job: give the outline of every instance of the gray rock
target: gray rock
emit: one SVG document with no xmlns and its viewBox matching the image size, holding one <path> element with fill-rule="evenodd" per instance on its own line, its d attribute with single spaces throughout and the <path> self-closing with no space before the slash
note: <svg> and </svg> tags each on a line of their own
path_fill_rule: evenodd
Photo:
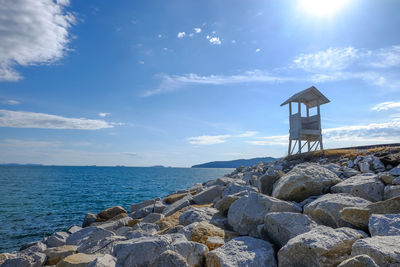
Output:
<svg viewBox="0 0 400 267">
<path fill-rule="evenodd" d="M 370 164 L 367 162 L 362 161 L 358 163 L 358 164 L 360 171 L 360 172 L 364 173 L 367 173 L 371 171 L 370 168 Z"/>
<path fill-rule="evenodd" d="M 381 162 L 379 158 L 375 157 L 372 163 L 373 169 L 377 172 L 381 172 L 385 171 L 385 165 Z"/>
<path fill-rule="evenodd" d="M 141 220 L 142 223 L 153 223 L 165 217 L 163 214 L 157 213 L 152 213 L 148 215 Z"/>
<path fill-rule="evenodd" d="M 372 214 L 369 219 L 369 224 L 368 226 L 371 236 L 396 236 L 396 235 L 400 236 L 400 214 L 385 214 L 387 215 Z"/>
<path fill-rule="evenodd" d="M 330 187 L 342 181 L 340 180 L 336 174 L 317 164 L 304 163 L 295 166 L 294 168 L 275 183 L 272 195 L 277 198 L 285 200 L 292 200 L 298 202 L 300 202 L 311 196 L 320 195 L 328 192 Z"/>
<path fill-rule="evenodd" d="M 133 230 L 128 232 L 124 235 L 129 239 L 138 238 L 140 237 L 147 236 L 152 236 L 156 234 L 160 229 L 158 225 L 153 223 L 148 223 L 139 222 L 131 229 Z"/>
<path fill-rule="evenodd" d="M 334 228 L 346 226 L 351 227 L 352 225 L 341 218 L 340 212 L 343 208 L 348 207 L 364 207 L 371 203 L 370 201 L 357 197 L 352 196 L 348 194 L 327 194 L 320 197 L 314 201 L 308 204 L 304 208 L 304 214 L 308 215 L 315 221 L 320 224 L 326 225 Z"/>
<path fill-rule="evenodd" d="M 192 200 L 192 196 L 190 194 L 177 201 L 172 204 L 164 209 L 162 213 L 163 214 L 166 216 L 170 216 L 171 215 L 177 211 L 181 209 L 190 205 L 191 205 Z"/>
<path fill-rule="evenodd" d="M 209 251 L 207 246 L 196 242 L 180 240 L 181 241 L 175 241 L 170 245 L 170 249 L 178 253 L 183 256 L 184 260 L 185 259 L 189 266 L 203 266 L 207 255 Z"/>
<path fill-rule="evenodd" d="M 152 267 L 189 267 L 188 263 L 186 262 L 185 258 L 178 253 L 171 250 L 166 250 L 156 259 L 155 260 L 151 266 Z"/>
<path fill-rule="evenodd" d="M 184 226 L 191 224 L 194 222 L 198 222 L 205 221 L 209 222 L 212 218 L 215 215 L 220 212 L 216 209 L 207 207 L 208 208 L 200 208 L 190 207 L 184 212 L 179 216 L 179 224 L 183 225 Z"/>
<path fill-rule="evenodd" d="M 148 206 L 153 205 L 158 201 L 161 199 L 159 198 L 154 198 L 156 199 L 152 199 L 141 202 L 136 204 L 132 204 L 130 208 L 131 213 Z"/>
<path fill-rule="evenodd" d="M 337 165 L 339 164 L 331 163 L 327 163 L 329 164 L 324 164 L 321 166 L 331 171 L 337 175 L 339 177 L 343 174 L 341 170 L 341 166 Z"/>
<path fill-rule="evenodd" d="M 61 246 L 66 244 L 66 241 L 70 234 L 66 232 L 55 232 L 55 233 L 48 237 L 47 237 L 45 242 L 48 247 L 56 247 Z"/>
<path fill-rule="evenodd" d="M 290 212 L 300 212 L 297 206 L 289 202 L 284 201 L 268 196 L 256 193 L 250 193 L 249 196 L 245 196 L 239 199 L 232 204 L 229 210 L 228 215 L 228 219 L 229 223 L 233 228 L 237 232 L 242 235 L 251 235 L 258 236 L 257 226 L 263 223 L 265 214 L 269 212 L 285 211 Z"/>
<path fill-rule="evenodd" d="M 240 196 L 236 195 L 226 195 L 221 199 L 216 202 L 214 206 L 217 209 L 222 213 L 225 214 L 227 214 L 230 207 L 233 202 L 240 198 Z"/>
<path fill-rule="evenodd" d="M 337 266 L 339 267 L 379 267 L 372 258 L 371 258 L 367 255 L 359 255 L 354 257 L 353 257 L 344 261 Z"/>
<path fill-rule="evenodd" d="M 257 189 L 251 186 L 244 184 L 243 183 L 243 182 L 236 181 L 236 182 L 228 184 L 222 193 L 222 198 L 228 195 L 233 195 L 235 194 L 243 191 L 248 192 L 257 192 Z"/>
<path fill-rule="evenodd" d="M 131 220 L 132 222 L 132 218 L 128 217 L 125 217 L 114 221 L 110 221 L 99 223 L 94 223 L 90 226 L 95 226 L 103 229 L 115 232 L 120 228 L 128 225 Z"/>
<path fill-rule="evenodd" d="M 77 246 L 73 245 L 65 245 L 63 246 L 55 247 L 47 249 L 45 252 L 47 259 L 46 265 L 54 265 L 64 258 L 77 252 Z"/>
<path fill-rule="evenodd" d="M 27 254 L 35 252 L 39 252 L 42 253 L 47 250 L 47 245 L 45 243 L 38 241 L 36 242 L 31 242 L 29 246 L 21 247 L 21 252 Z"/>
<path fill-rule="evenodd" d="M 38 252 L 34 252 L 28 254 L 18 253 L 13 257 L 5 260 L 1 265 L 1 267 L 37 267 L 42 266 L 45 264 L 46 260 L 46 255 L 43 253 Z"/>
<path fill-rule="evenodd" d="M 396 167 L 391 169 L 389 172 L 390 175 L 396 176 L 400 176 L 400 165 Z"/>
<path fill-rule="evenodd" d="M 214 199 L 220 196 L 224 188 L 223 186 L 215 185 L 216 186 L 212 186 L 193 196 L 193 199 L 194 203 L 202 205 L 203 204 L 207 204 L 212 203 Z"/>
<path fill-rule="evenodd" d="M 98 221 L 98 218 L 96 214 L 91 213 L 87 213 L 82 224 L 82 227 L 86 227 L 91 225 L 92 223 L 96 222 L 97 219 Z"/>
<path fill-rule="evenodd" d="M 344 181 L 337 184 L 331 187 L 331 192 L 336 193 L 347 193 L 354 196 L 363 198 L 373 202 L 381 201 L 383 198 L 384 189 L 385 185 L 380 181 L 377 175 L 369 173 L 358 175 L 349 178 Z"/>
<path fill-rule="evenodd" d="M 258 186 L 259 192 L 267 195 L 271 195 L 273 190 L 273 186 L 275 182 L 281 178 L 284 174 L 282 171 L 272 170 L 271 171 L 267 171 L 267 173 L 260 177 Z"/>
<path fill-rule="evenodd" d="M 400 185 L 387 185 L 384 189 L 384 200 L 386 200 L 395 197 L 399 197 L 400 195 Z"/>
<path fill-rule="evenodd" d="M 374 236 L 374 237 L 357 240 L 353 245 L 351 254 L 352 256 L 363 255 L 365 254 L 371 257 L 378 266 L 383 267 L 389 267 L 400 266 L 400 236 Z"/>
<path fill-rule="evenodd" d="M 390 174 L 388 173 L 390 172 L 383 172 L 378 174 L 379 179 L 387 185 L 393 184 L 393 180 L 397 177 Z"/>
<path fill-rule="evenodd" d="M 150 214 L 154 212 L 154 204 L 153 204 L 146 206 L 139 209 L 129 214 L 129 218 L 130 217 L 134 219 L 140 219 L 145 217 Z"/>
<path fill-rule="evenodd" d="M 183 234 L 187 240 L 190 240 L 191 238 L 191 234 L 193 230 L 199 223 L 200 222 L 194 222 L 194 223 L 187 225 L 182 228 L 178 231 L 179 234 Z"/>
<path fill-rule="evenodd" d="M 79 244 L 86 241 L 87 240 L 98 240 L 115 235 L 113 232 L 97 227 L 90 226 L 90 227 L 83 228 L 83 229 L 72 234 L 67 238 L 66 243 L 68 245 L 78 245 L 79 247 Z"/>
<path fill-rule="evenodd" d="M 352 244 L 357 240 L 366 236 L 366 234 L 363 234 L 356 230 L 348 228 L 343 228 L 333 229 L 329 227 L 321 226 L 317 228 L 297 236 L 289 240 L 287 244 L 278 251 L 278 258 L 279 266 L 305 266 L 309 267 L 336 266 L 343 261 L 349 258 L 352 250 Z"/>
<path fill-rule="evenodd" d="M 342 172 L 344 177 L 347 178 L 360 174 L 360 172 L 352 168 L 349 168 L 344 166 L 343 168 L 342 166 Z"/>
<path fill-rule="evenodd" d="M 265 215 L 264 219 L 263 232 L 263 237 L 265 233 L 269 241 L 275 244 L 279 247 L 283 247 L 290 239 L 296 236 L 307 232 L 319 226 L 315 222 L 307 216 L 300 213 L 286 212 L 272 212 Z"/>
<path fill-rule="evenodd" d="M 103 238 L 99 238 L 87 239 L 82 241 L 78 243 L 78 247 L 77 250 L 79 253 L 92 254 L 97 253 L 106 254 L 110 254 L 114 245 L 118 242 L 124 240 L 126 240 L 126 237 L 122 236 L 118 236 L 114 235 L 116 236 L 110 236 Z"/>
<path fill-rule="evenodd" d="M 157 201 L 154 203 L 154 207 L 153 212 L 156 213 L 162 213 L 163 211 L 167 206 L 166 204 L 165 204 L 161 201 Z"/>
<path fill-rule="evenodd" d="M 206 262 L 208 267 L 240 267 L 244 266 L 251 267 L 273 267 L 277 266 L 273 246 L 269 242 L 246 236 L 241 237 L 237 237 L 226 243 L 222 246 L 208 253 Z"/>
<path fill-rule="evenodd" d="M 116 258 L 108 254 L 106 254 L 96 258 L 96 259 L 88 264 L 87 267 L 115 267 L 116 265 Z"/>
<path fill-rule="evenodd" d="M 166 234 L 168 235 L 163 235 L 148 237 L 137 238 L 126 241 L 122 241 L 114 246 L 113 254 L 117 259 L 117 265 L 123 267 L 146 266 L 150 266 L 155 263 L 158 257 L 167 250 L 172 250 L 183 256 L 187 262 L 197 260 L 202 253 L 207 253 L 208 251 L 207 246 L 199 246 L 200 244 L 187 241 L 183 235 L 179 234 Z"/>
</svg>

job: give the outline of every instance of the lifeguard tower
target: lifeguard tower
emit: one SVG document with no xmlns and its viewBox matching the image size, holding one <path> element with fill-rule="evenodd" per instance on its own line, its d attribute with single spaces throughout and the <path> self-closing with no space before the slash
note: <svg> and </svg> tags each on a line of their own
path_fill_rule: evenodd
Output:
<svg viewBox="0 0 400 267">
<path fill-rule="evenodd" d="M 302 149 L 307 145 L 307 153 L 314 150 L 323 149 L 321 128 L 320 105 L 322 105 L 330 102 L 318 89 L 313 86 L 294 95 L 281 104 L 281 107 L 289 103 L 289 119 L 290 123 L 288 155 L 298 154 L 302 153 Z M 298 105 L 296 114 L 292 114 L 292 102 L 299 104 Z M 317 107 L 316 115 L 310 116 L 310 109 Z M 305 107 L 306 117 L 302 117 L 302 103 Z M 301 141 L 305 141 L 303 145 Z M 292 144 L 293 140 L 295 144 Z M 296 147 L 298 148 L 296 152 Z"/>
</svg>

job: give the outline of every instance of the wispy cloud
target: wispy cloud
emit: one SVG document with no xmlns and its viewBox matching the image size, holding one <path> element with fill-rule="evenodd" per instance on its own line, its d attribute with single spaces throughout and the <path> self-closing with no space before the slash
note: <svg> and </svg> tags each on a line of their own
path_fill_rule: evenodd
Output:
<svg viewBox="0 0 400 267">
<path fill-rule="evenodd" d="M 171 76 L 166 74 L 162 74 L 157 76 L 161 81 L 161 82 L 158 88 L 146 91 L 142 96 L 145 97 L 151 96 L 157 94 L 169 92 L 174 91 L 187 85 L 198 85 L 202 84 L 215 85 L 223 85 L 245 83 L 252 83 L 256 82 L 261 83 L 272 83 L 286 81 L 290 78 L 286 78 L 272 75 L 269 73 L 258 70 L 249 71 L 242 74 L 229 76 L 223 75 L 216 75 L 202 76 L 193 73 L 189 74 L 181 75 L 175 75 Z"/>
<path fill-rule="evenodd" d="M 376 105 L 372 108 L 372 110 L 379 111 L 393 109 L 400 109 L 400 101 L 396 102 L 391 101 L 387 102 L 383 102 Z"/>
<path fill-rule="evenodd" d="M 211 37 L 210 36 L 209 41 L 212 45 L 221 45 L 222 43 L 219 37 Z"/>
<path fill-rule="evenodd" d="M 51 141 L 31 140 L 9 139 L 5 139 L 1 142 L 0 143 L 0 147 L 7 147 L 18 148 L 16 147 L 25 148 L 42 148 L 59 147 L 62 143 L 58 141 Z"/>
<path fill-rule="evenodd" d="M 4 100 L 6 101 L 2 101 L 0 102 L 8 105 L 16 105 L 20 104 L 20 102 L 16 100 Z"/>
<path fill-rule="evenodd" d="M 178 38 L 182 38 L 187 34 L 184 32 L 178 32 L 177 37 Z"/>
<path fill-rule="evenodd" d="M 103 118 L 108 116 L 112 114 L 111 113 L 101 112 L 102 113 L 98 113 L 98 116 Z"/>
<path fill-rule="evenodd" d="M 18 81 L 23 77 L 14 69 L 18 66 L 30 66 L 40 64 L 49 64 L 61 58 L 66 54 L 71 37 L 69 30 L 72 24 L 76 22 L 73 14 L 65 10 L 70 1 L 27 0 L 15 0 L 13 1 L 3 1 L 0 7 L 1 42 L 0 43 L 0 81 Z"/>
<path fill-rule="evenodd" d="M 200 28 L 194 28 L 194 30 L 193 28 L 194 32 L 198 34 L 199 33 L 201 33 L 202 29 Z"/>
<path fill-rule="evenodd" d="M 243 133 L 237 135 L 237 137 L 251 137 L 256 135 L 259 133 L 256 131 L 247 131 Z"/>
<path fill-rule="evenodd" d="M 231 135 L 216 135 L 210 136 L 212 135 L 202 135 L 204 136 L 192 137 L 187 138 L 187 140 L 190 144 L 197 145 L 208 145 L 224 143 L 226 142 L 227 138 L 231 137 Z"/>
<path fill-rule="evenodd" d="M 25 128 L 32 128 L 55 129 L 68 129 L 91 130 L 97 130 L 107 128 L 113 128 L 115 124 L 107 122 L 103 120 L 97 120 L 82 118 L 69 118 L 61 116 L 42 113 L 28 112 L 24 111 L 20 111 L 0 110 L 0 127 Z"/>
<path fill-rule="evenodd" d="M 399 90 L 400 88 L 400 78 L 395 68 L 400 66 L 400 46 L 394 46 L 375 50 L 357 49 L 353 47 L 341 48 L 330 48 L 326 50 L 308 54 L 302 54 L 296 57 L 287 65 L 270 71 L 258 70 L 246 71 L 242 73 L 233 75 L 201 75 L 193 73 L 180 75 L 174 75 L 162 74 L 155 76 L 160 79 L 160 83 L 157 88 L 146 91 L 142 96 L 147 97 L 157 94 L 175 91 L 180 88 L 194 84 L 223 85 L 247 83 L 305 82 L 318 84 L 330 82 L 352 80 L 359 80 L 371 85 Z M 211 42 L 215 41 L 214 37 L 207 35 L 207 39 Z M 385 71 L 381 70 L 386 67 Z"/>
</svg>

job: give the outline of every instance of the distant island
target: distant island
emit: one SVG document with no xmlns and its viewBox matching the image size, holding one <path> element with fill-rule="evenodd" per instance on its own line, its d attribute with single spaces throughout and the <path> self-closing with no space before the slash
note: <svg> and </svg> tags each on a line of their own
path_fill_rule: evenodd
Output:
<svg viewBox="0 0 400 267">
<path fill-rule="evenodd" d="M 261 162 L 269 162 L 277 160 L 277 158 L 269 157 L 261 157 L 259 158 L 246 159 L 242 159 L 227 161 L 216 161 L 195 165 L 194 165 L 190 168 L 234 168 L 242 166 L 250 166 L 255 165 Z"/>
</svg>

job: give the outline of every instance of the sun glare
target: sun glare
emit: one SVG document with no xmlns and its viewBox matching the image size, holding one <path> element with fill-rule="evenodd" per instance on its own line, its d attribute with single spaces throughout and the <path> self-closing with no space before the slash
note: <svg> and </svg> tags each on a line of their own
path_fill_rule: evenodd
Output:
<svg viewBox="0 0 400 267">
<path fill-rule="evenodd" d="M 301 4 L 302 8 L 312 15 L 321 16 L 331 16 L 345 6 L 349 1 L 350 0 L 301 0 Z"/>
</svg>

